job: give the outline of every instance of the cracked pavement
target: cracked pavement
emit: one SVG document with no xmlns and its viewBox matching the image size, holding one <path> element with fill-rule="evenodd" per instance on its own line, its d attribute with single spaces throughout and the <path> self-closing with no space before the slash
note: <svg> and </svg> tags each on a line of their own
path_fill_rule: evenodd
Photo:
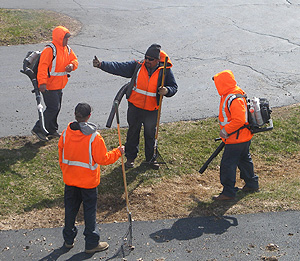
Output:
<svg viewBox="0 0 300 261">
<path fill-rule="evenodd" d="M 217 115 L 219 98 L 211 78 L 216 73 L 225 69 L 232 70 L 240 87 L 246 91 L 249 97 L 268 97 L 271 107 L 276 107 L 300 102 L 300 93 L 298 89 L 299 76 L 300 34 L 300 0 L 267 0 L 262 2 L 253 0 L 209 1 L 186 1 L 172 0 L 162 1 L 137 0 L 121 1 L 116 0 L 88 1 L 56 0 L 43 2 L 31 0 L 21 2 L 16 0 L 1 0 L 0 8 L 24 8 L 45 9 L 64 13 L 80 21 L 83 25 L 80 34 L 69 39 L 69 44 L 78 56 L 79 68 L 73 73 L 64 92 L 62 109 L 58 119 L 61 132 L 73 118 L 74 108 L 79 101 L 86 101 L 92 105 L 94 112 L 91 120 L 97 124 L 99 128 L 104 128 L 111 108 L 114 96 L 127 79 L 108 74 L 92 67 L 92 60 L 95 54 L 101 60 L 124 61 L 143 58 L 144 53 L 151 43 L 160 43 L 174 64 L 173 69 L 179 88 L 178 93 L 173 97 L 164 99 L 161 118 L 161 122 L 200 119 Z M 4 123 L 0 128 L 0 136 L 17 135 L 28 135 L 37 118 L 35 97 L 31 92 L 32 86 L 29 78 L 19 72 L 24 57 L 29 50 L 41 50 L 45 44 L 34 44 L 35 45 L 1 46 L 0 51 L 2 62 L 0 69 L 0 94 L 1 109 L 0 120 Z M 125 98 L 120 105 L 121 126 L 127 126 L 126 117 L 127 104 Z"/>
</svg>

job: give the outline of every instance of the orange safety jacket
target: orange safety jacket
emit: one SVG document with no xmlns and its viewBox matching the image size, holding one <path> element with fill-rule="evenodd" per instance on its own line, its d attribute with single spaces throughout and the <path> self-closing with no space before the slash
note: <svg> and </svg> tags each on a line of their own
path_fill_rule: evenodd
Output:
<svg viewBox="0 0 300 261">
<path fill-rule="evenodd" d="M 59 153 L 59 162 L 63 175 L 63 180 L 66 185 L 89 189 L 97 187 L 100 183 L 100 165 L 106 165 L 114 163 L 122 155 L 118 148 L 108 152 L 104 140 L 98 132 L 95 132 L 89 135 L 85 135 L 79 130 L 72 130 L 69 123 L 67 129 L 63 131 L 58 143 Z"/>
<path fill-rule="evenodd" d="M 149 78 L 149 74 L 145 65 L 145 61 L 144 60 L 140 68 L 137 73 L 136 82 L 133 88 L 130 96 L 128 100 L 130 102 L 135 106 L 144 110 L 153 111 L 158 109 L 157 95 L 158 89 L 161 85 L 158 81 L 160 71 L 163 69 L 163 65 L 166 54 L 162 49 L 160 52 L 160 65 Z M 171 60 L 168 58 L 167 64 L 167 68 L 171 68 L 172 66 Z"/>
<path fill-rule="evenodd" d="M 254 136 L 248 128 L 239 129 L 248 123 L 248 115 L 246 99 L 244 98 L 236 98 L 235 94 L 240 94 L 244 95 L 245 93 L 242 89 L 237 86 L 233 73 L 229 70 L 226 70 L 219 73 L 214 76 L 214 81 L 218 92 L 221 98 L 219 109 L 219 119 L 220 129 L 224 128 L 228 134 L 232 134 L 226 139 L 221 139 L 227 144 L 233 144 L 245 142 L 249 141 Z"/>
<path fill-rule="evenodd" d="M 42 84 L 46 84 L 47 90 L 56 90 L 63 89 L 66 85 L 68 81 L 67 73 L 64 68 L 69 64 L 73 64 L 73 71 L 77 69 L 78 65 L 78 61 L 76 56 L 72 49 L 68 46 L 63 46 L 63 42 L 64 36 L 68 33 L 70 33 L 68 29 L 62 26 L 58 26 L 53 30 L 52 35 L 52 43 L 44 48 L 41 54 L 38 69 L 37 78 L 39 86 Z M 54 44 L 55 48 L 52 48 L 49 46 Z M 52 52 L 56 49 L 56 54 Z M 49 78 L 48 72 L 50 72 L 50 76 Z"/>
</svg>

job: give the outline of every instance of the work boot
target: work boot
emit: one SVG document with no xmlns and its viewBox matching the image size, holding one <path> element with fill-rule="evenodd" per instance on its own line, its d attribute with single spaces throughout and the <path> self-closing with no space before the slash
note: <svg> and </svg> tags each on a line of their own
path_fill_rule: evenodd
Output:
<svg viewBox="0 0 300 261">
<path fill-rule="evenodd" d="M 50 133 L 46 136 L 51 139 L 54 138 L 60 138 L 60 134 L 57 132 L 53 132 L 55 133 Z"/>
<path fill-rule="evenodd" d="M 241 189 L 243 192 L 250 193 L 259 192 L 259 188 L 255 188 L 247 187 L 246 185 Z"/>
<path fill-rule="evenodd" d="M 134 160 L 128 159 L 127 160 L 125 164 L 125 168 L 128 169 L 130 168 L 134 168 Z"/>
<path fill-rule="evenodd" d="M 212 199 L 216 201 L 228 201 L 233 200 L 236 198 L 234 197 L 230 197 L 223 194 L 219 194 L 221 195 L 216 196 L 215 195 Z"/>
<path fill-rule="evenodd" d="M 36 136 L 39 140 L 44 141 L 48 141 L 49 139 L 42 133 L 38 131 L 36 131 L 33 129 L 32 128 L 31 133 Z"/>
<path fill-rule="evenodd" d="M 68 244 L 65 242 L 64 241 L 64 246 L 69 249 L 73 248 L 74 247 L 74 243 L 72 244 Z"/>
<path fill-rule="evenodd" d="M 105 250 L 108 249 L 109 245 L 107 242 L 99 242 L 98 246 L 94 248 L 89 250 L 87 249 L 85 249 L 85 253 L 92 254 L 96 252 L 100 252 Z"/>
<path fill-rule="evenodd" d="M 157 161 L 153 161 L 152 163 L 150 160 L 149 164 L 152 169 L 157 170 L 158 170 L 160 166 Z"/>
</svg>

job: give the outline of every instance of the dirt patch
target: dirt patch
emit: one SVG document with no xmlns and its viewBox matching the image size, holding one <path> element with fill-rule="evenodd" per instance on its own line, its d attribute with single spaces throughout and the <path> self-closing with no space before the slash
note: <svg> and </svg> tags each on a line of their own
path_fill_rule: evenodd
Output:
<svg viewBox="0 0 300 261">
<path fill-rule="evenodd" d="M 288 200 L 285 203 L 284 199 L 276 201 L 259 197 L 259 193 L 266 193 L 274 188 L 269 186 L 270 180 L 276 180 L 277 185 L 284 184 L 284 180 L 299 177 L 299 167 L 300 155 L 297 155 L 290 159 L 284 159 L 285 163 L 283 165 L 280 159 L 274 166 L 267 166 L 254 158 L 256 172 L 260 174 L 260 191 L 254 198 L 249 194 L 239 192 L 236 200 L 228 203 L 216 203 L 211 200 L 212 196 L 220 193 L 222 187 L 219 181 L 219 170 L 217 166 L 215 169 L 207 169 L 204 174 L 195 173 L 191 175 L 184 175 L 171 178 L 164 178 L 161 182 L 147 186 L 142 186 L 135 189 L 129 196 L 130 205 L 129 208 L 132 213 L 133 220 L 149 220 L 179 218 L 198 216 L 216 216 L 262 212 L 293 210 L 300 210 L 299 203 Z M 21 229 L 27 229 L 51 227 L 59 227 L 64 225 L 64 210 L 63 205 L 40 210 L 34 210 L 20 215 L 8 217 L 0 221 L 0 230 Z M 107 194 L 103 195 L 99 194 L 98 204 L 97 223 L 123 222 L 127 221 L 127 215 L 124 194 L 121 198 L 113 194 Z M 77 224 L 83 224 L 83 213 L 81 209 L 77 219 Z M 240 187 L 243 187 L 243 182 L 239 179 L 236 184 Z"/>
</svg>

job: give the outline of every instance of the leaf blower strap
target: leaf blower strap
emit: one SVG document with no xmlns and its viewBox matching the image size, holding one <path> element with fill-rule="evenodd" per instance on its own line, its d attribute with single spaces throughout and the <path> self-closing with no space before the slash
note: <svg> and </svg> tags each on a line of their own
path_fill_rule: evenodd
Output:
<svg viewBox="0 0 300 261">
<path fill-rule="evenodd" d="M 133 76 L 132 76 L 130 81 L 127 87 L 126 94 L 126 99 L 129 99 L 130 96 L 133 88 L 136 82 L 137 75 L 138 71 L 141 67 L 142 65 L 141 63 L 138 63 L 137 62 L 136 67 L 134 71 Z"/>
</svg>

